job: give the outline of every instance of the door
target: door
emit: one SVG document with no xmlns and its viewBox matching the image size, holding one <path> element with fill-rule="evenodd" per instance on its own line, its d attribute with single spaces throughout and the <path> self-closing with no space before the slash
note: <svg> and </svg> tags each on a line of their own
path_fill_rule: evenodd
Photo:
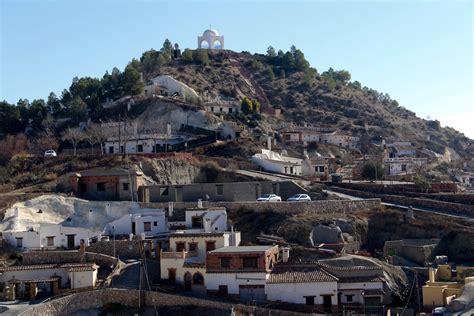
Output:
<svg viewBox="0 0 474 316">
<path fill-rule="evenodd" d="M 249 304 L 264 303 L 266 299 L 264 285 L 239 285 L 239 293 L 240 301 L 244 303 Z"/>
<path fill-rule="evenodd" d="M 219 296 L 223 297 L 227 297 L 228 293 L 228 286 L 226 285 L 219 285 Z"/>
<path fill-rule="evenodd" d="M 70 249 L 74 249 L 75 247 L 75 235 L 67 235 L 67 248 Z"/>
<path fill-rule="evenodd" d="M 187 272 L 186 272 L 184 276 L 185 290 L 187 291 L 191 291 L 192 287 L 192 277 L 191 273 Z"/>
<path fill-rule="evenodd" d="M 175 201 L 178 202 L 182 202 L 182 187 L 176 187 L 175 190 Z"/>
<path fill-rule="evenodd" d="M 306 305 L 310 306 L 314 305 L 315 297 L 316 296 L 307 296 L 306 295 L 305 300 Z"/>
<path fill-rule="evenodd" d="M 331 297 L 333 296 L 329 295 L 323 295 L 323 308 L 325 312 L 331 312 L 332 306 L 332 302 Z"/>
</svg>

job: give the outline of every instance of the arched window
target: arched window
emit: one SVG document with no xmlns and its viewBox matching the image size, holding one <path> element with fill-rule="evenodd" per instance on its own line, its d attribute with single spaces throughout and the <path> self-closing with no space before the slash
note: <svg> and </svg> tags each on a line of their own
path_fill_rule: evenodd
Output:
<svg viewBox="0 0 474 316">
<path fill-rule="evenodd" d="M 196 272 L 193 276 L 193 283 L 197 285 L 203 285 L 204 283 L 204 279 L 203 275 L 199 272 Z"/>
<path fill-rule="evenodd" d="M 200 44 L 200 48 L 205 49 L 211 48 L 210 47 L 210 45 L 208 41 L 204 40 L 202 40 Z"/>
<path fill-rule="evenodd" d="M 213 41 L 212 46 L 211 48 L 214 49 L 221 49 L 222 47 L 222 42 L 218 39 L 217 39 Z"/>
</svg>

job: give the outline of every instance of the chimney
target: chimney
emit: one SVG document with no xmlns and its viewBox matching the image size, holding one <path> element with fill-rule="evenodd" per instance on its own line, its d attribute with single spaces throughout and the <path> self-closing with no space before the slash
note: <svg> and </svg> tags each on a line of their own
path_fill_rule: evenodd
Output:
<svg viewBox="0 0 474 316">
<path fill-rule="evenodd" d="M 84 239 L 81 239 L 80 242 L 79 253 L 84 253 L 85 251 L 85 243 Z"/>
<path fill-rule="evenodd" d="M 15 207 L 14 216 L 16 218 L 18 218 L 19 214 L 19 210 L 18 207 Z"/>
<path fill-rule="evenodd" d="M 282 262 L 284 262 L 284 263 L 288 262 L 289 258 L 289 256 L 290 248 L 286 247 L 282 248 Z"/>
<path fill-rule="evenodd" d="M 174 210 L 174 206 L 173 202 L 169 202 L 168 205 L 168 217 L 172 217 L 173 215 Z"/>
<path fill-rule="evenodd" d="M 203 208 L 202 199 L 198 199 L 197 203 L 197 207 L 201 209 Z"/>
<path fill-rule="evenodd" d="M 129 241 L 132 241 L 133 240 L 133 236 L 134 236 L 131 232 L 129 235 Z"/>
<path fill-rule="evenodd" d="M 429 281 L 430 283 L 434 283 L 435 281 L 435 269 L 431 267 L 429 269 Z"/>
<path fill-rule="evenodd" d="M 167 135 L 170 136 L 171 136 L 171 124 L 169 123 L 167 123 Z"/>
<path fill-rule="evenodd" d="M 267 141 L 267 148 L 270 152 L 272 148 L 272 137 L 270 136 L 268 136 Z"/>
</svg>

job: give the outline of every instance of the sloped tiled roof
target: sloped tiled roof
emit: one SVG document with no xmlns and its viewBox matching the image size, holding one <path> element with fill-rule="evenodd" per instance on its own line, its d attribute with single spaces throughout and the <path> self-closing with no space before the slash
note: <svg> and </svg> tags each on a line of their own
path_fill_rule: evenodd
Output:
<svg viewBox="0 0 474 316">
<path fill-rule="evenodd" d="M 315 264 L 277 264 L 273 269 L 266 283 L 299 283 L 322 282 L 330 282 L 339 280 L 336 277 L 324 270 L 319 266 Z"/>
</svg>

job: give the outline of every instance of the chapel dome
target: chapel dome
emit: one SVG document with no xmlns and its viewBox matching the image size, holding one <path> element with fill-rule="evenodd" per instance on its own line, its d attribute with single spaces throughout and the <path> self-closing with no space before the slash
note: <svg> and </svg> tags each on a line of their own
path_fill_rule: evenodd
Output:
<svg viewBox="0 0 474 316">
<path fill-rule="evenodd" d="M 217 30 L 213 29 L 208 29 L 203 32 L 203 37 L 206 37 L 210 35 L 211 36 L 219 36 L 219 34 Z"/>
</svg>

